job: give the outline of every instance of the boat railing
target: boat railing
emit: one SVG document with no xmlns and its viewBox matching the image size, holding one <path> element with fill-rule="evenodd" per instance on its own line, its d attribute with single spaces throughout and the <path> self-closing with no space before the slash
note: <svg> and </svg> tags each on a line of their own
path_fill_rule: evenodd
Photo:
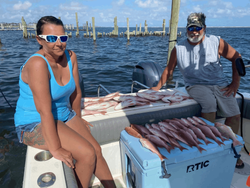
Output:
<svg viewBox="0 0 250 188">
<path fill-rule="evenodd" d="M 105 88 L 102 84 L 99 84 L 98 87 L 97 94 L 99 98 L 100 96 L 100 90 L 101 88 L 108 94 L 112 93 L 111 92 Z"/>
<path fill-rule="evenodd" d="M 147 89 L 151 88 L 137 81 L 132 81 L 131 89 L 131 93 L 133 93 L 133 89 L 134 85 L 139 85 L 145 88 L 146 89 Z"/>
</svg>

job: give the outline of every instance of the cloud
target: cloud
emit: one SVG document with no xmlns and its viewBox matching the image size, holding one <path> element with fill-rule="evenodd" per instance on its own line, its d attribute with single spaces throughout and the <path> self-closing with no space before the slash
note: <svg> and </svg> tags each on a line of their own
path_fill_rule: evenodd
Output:
<svg viewBox="0 0 250 188">
<path fill-rule="evenodd" d="M 222 6 L 228 9 L 233 9 L 234 8 L 232 4 L 232 2 L 223 2 L 222 4 L 225 6 Z"/>
<path fill-rule="evenodd" d="M 65 4 L 60 4 L 59 8 L 62 10 L 68 10 L 77 11 L 85 9 L 86 7 L 81 4 L 77 2 L 71 2 L 69 5 Z"/>
<path fill-rule="evenodd" d="M 120 0 L 116 3 L 120 6 L 123 5 L 125 1 L 126 0 Z"/>
<path fill-rule="evenodd" d="M 198 5 L 193 7 L 194 12 L 202 12 L 202 10 L 200 6 L 201 5 Z"/>
<path fill-rule="evenodd" d="M 16 10 L 25 10 L 29 9 L 32 5 L 29 1 L 26 1 L 22 3 L 20 0 L 17 4 L 14 4 L 13 9 Z"/>
<path fill-rule="evenodd" d="M 157 7 L 160 8 L 160 7 L 165 5 L 166 7 L 165 3 L 166 5 L 166 1 L 160 0 L 148 0 L 144 1 L 140 0 L 135 0 L 135 4 L 136 4 L 141 8 L 153 8 Z"/>
</svg>

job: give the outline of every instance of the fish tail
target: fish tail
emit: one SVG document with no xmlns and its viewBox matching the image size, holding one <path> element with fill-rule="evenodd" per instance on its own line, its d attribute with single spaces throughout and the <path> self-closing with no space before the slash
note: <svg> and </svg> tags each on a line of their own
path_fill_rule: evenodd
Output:
<svg viewBox="0 0 250 188">
<path fill-rule="evenodd" d="M 227 140 L 229 140 L 229 139 L 221 136 L 220 138 L 223 142 Z"/>
<path fill-rule="evenodd" d="M 224 146 L 225 144 L 217 139 L 215 141 L 220 147 L 223 143 Z"/>
<path fill-rule="evenodd" d="M 201 154 L 203 150 L 205 151 L 207 150 L 199 146 L 197 146 L 197 147 Z"/>
<path fill-rule="evenodd" d="M 199 141 L 196 143 L 201 144 L 203 145 L 203 143 L 198 140 Z"/>
<path fill-rule="evenodd" d="M 172 148 L 164 146 L 165 149 L 170 153 Z"/>
<path fill-rule="evenodd" d="M 166 158 L 163 154 L 162 157 L 164 159 L 169 159 L 167 158 Z"/>
<path fill-rule="evenodd" d="M 235 139 L 233 142 L 233 145 L 234 147 L 238 145 L 242 145 L 243 144 L 239 141 Z"/>
<path fill-rule="evenodd" d="M 207 140 L 204 140 L 206 144 L 207 145 L 211 143 L 211 144 L 214 143 L 210 141 L 206 139 Z"/>
<path fill-rule="evenodd" d="M 182 151 L 184 150 L 188 150 L 188 149 L 180 145 L 178 148 Z"/>
</svg>

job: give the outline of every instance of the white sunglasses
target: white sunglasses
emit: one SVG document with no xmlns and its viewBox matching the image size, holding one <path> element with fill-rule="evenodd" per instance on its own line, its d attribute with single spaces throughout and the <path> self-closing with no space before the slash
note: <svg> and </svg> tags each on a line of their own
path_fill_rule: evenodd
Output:
<svg viewBox="0 0 250 188">
<path fill-rule="evenodd" d="M 53 35 L 38 35 L 39 37 L 46 40 L 46 42 L 55 43 L 58 39 L 59 38 L 61 42 L 67 42 L 68 38 L 68 35 L 59 35 L 61 36 Z"/>
</svg>

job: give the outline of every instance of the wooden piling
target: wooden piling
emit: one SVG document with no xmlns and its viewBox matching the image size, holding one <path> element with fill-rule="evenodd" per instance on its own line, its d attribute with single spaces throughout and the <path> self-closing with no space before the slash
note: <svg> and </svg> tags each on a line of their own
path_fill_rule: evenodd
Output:
<svg viewBox="0 0 250 188">
<path fill-rule="evenodd" d="M 140 24 L 139 31 L 139 35 L 141 35 L 142 34 L 141 29 L 141 22 Z"/>
<path fill-rule="evenodd" d="M 149 35 L 148 28 L 148 26 L 146 22 L 147 22 L 145 19 L 144 28 L 144 35 Z"/>
<path fill-rule="evenodd" d="M 127 18 L 127 39 L 129 42 L 130 38 L 129 33 L 130 35 L 129 30 L 129 18 Z"/>
<path fill-rule="evenodd" d="M 137 23 L 136 26 L 136 30 L 135 31 L 137 37 L 138 34 L 137 27 Z"/>
<path fill-rule="evenodd" d="M 79 30 L 78 23 L 78 19 L 77 12 L 75 13 L 76 15 L 76 28 L 77 26 L 76 31 L 76 37 L 80 36 L 79 35 Z"/>
<path fill-rule="evenodd" d="M 93 35 L 93 40 L 96 41 L 95 27 L 95 19 L 96 18 L 92 17 L 92 21 Z"/>
<path fill-rule="evenodd" d="M 163 20 L 163 36 L 165 36 L 165 31 L 166 33 L 165 29 L 166 23 L 164 18 Z"/>
<path fill-rule="evenodd" d="M 114 30 L 113 30 L 111 35 L 117 37 L 118 37 L 118 30 L 117 19 L 117 15 L 114 19 Z"/>
<path fill-rule="evenodd" d="M 174 47 L 176 43 L 177 39 L 177 32 L 178 24 L 179 14 L 180 4 L 180 0 L 172 0 L 171 18 L 170 27 L 169 45 L 168 50 L 168 54 L 167 65 L 168 65 L 170 57 L 172 50 Z M 172 78 L 172 74 L 169 79 L 171 82 Z"/>
<path fill-rule="evenodd" d="M 88 25 L 88 21 L 86 21 L 86 34 L 88 38 L 89 36 Z"/>
<path fill-rule="evenodd" d="M 27 25 L 23 17 L 22 18 L 22 24 L 23 34 L 23 38 L 28 38 L 27 29 Z"/>
</svg>

